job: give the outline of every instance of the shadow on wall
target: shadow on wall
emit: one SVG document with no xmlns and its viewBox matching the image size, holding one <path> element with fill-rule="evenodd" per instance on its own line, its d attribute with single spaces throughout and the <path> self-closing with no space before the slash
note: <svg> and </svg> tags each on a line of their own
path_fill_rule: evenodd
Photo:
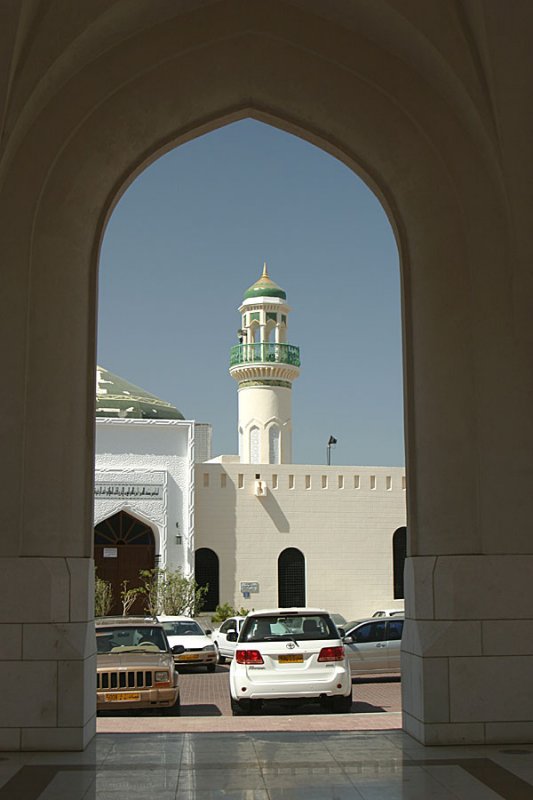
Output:
<svg viewBox="0 0 533 800">
<path fill-rule="evenodd" d="M 259 498 L 262 506 L 271 519 L 277 529 L 281 533 L 286 533 L 290 532 L 290 523 L 280 507 L 279 504 L 270 491 L 264 496 Z"/>
</svg>

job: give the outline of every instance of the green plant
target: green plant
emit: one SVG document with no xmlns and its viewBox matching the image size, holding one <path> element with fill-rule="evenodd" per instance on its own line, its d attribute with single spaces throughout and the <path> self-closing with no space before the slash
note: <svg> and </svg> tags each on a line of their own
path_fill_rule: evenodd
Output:
<svg viewBox="0 0 533 800">
<path fill-rule="evenodd" d="M 146 611 L 152 615 L 162 614 L 169 615 L 183 615 L 196 616 L 204 604 L 208 586 L 200 587 L 193 577 L 184 577 L 180 569 L 171 571 L 165 568 L 157 568 L 139 572 L 142 584 L 139 590 L 146 598 Z"/>
<path fill-rule="evenodd" d="M 152 616 L 156 616 L 162 612 L 162 600 L 161 595 L 163 575 L 165 571 L 160 568 L 156 568 L 148 570 L 141 570 L 139 574 L 142 584 L 139 591 L 144 595 L 145 601 L 145 611 Z"/>
<path fill-rule="evenodd" d="M 113 604 L 113 597 L 111 583 L 97 576 L 95 571 L 95 616 L 98 617 L 106 616 L 109 612 Z"/>
<path fill-rule="evenodd" d="M 211 618 L 213 623 L 220 623 L 232 616 L 246 616 L 249 612 L 249 610 L 242 607 L 238 610 L 233 607 L 228 602 L 217 606 L 214 613 Z"/>
<path fill-rule="evenodd" d="M 134 587 L 130 589 L 127 589 L 128 581 L 124 580 L 122 583 L 122 588 L 120 594 L 121 599 L 123 608 L 123 616 L 127 615 L 129 610 L 134 603 L 141 591 L 140 587 Z"/>
</svg>

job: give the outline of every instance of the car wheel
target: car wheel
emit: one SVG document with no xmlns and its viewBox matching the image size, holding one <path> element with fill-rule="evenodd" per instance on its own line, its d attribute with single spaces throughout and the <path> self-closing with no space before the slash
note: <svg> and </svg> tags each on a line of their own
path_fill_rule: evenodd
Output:
<svg viewBox="0 0 533 800">
<path fill-rule="evenodd" d="M 178 694 L 176 701 L 173 706 L 165 707 L 161 708 L 161 713 L 165 716 L 180 716 L 181 710 L 180 695 Z"/>
<path fill-rule="evenodd" d="M 331 698 L 331 708 L 334 713 L 349 713 L 351 710 L 353 699 L 351 690 L 349 696 L 335 696 Z"/>
<path fill-rule="evenodd" d="M 216 668 L 216 663 L 211 663 L 213 664 L 207 664 L 206 667 L 208 673 L 214 673 Z"/>
</svg>

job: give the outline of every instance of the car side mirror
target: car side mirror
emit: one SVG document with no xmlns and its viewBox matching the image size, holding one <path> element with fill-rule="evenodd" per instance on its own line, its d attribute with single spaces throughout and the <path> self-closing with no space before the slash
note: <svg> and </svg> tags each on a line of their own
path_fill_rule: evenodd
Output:
<svg viewBox="0 0 533 800">
<path fill-rule="evenodd" d="M 206 628 L 205 633 L 207 636 L 211 636 L 212 632 L 212 630 L 208 629 L 207 630 Z"/>
<path fill-rule="evenodd" d="M 354 639 L 351 635 L 349 636 L 343 636 L 343 643 L 348 644 L 352 644 L 354 643 Z"/>
<path fill-rule="evenodd" d="M 175 645 L 171 647 L 171 652 L 176 655 L 180 655 L 181 654 L 185 651 L 185 647 L 182 645 Z"/>
<path fill-rule="evenodd" d="M 227 641 L 233 642 L 237 642 L 238 637 L 237 632 L 232 630 L 227 633 Z"/>
</svg>

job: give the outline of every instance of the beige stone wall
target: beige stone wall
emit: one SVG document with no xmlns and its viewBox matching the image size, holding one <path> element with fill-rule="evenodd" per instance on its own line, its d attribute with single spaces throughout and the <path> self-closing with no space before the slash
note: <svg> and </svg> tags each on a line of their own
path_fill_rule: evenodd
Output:
<svg viewBox="0 0 533 800">
<path fill-rule="evenodd" d="M 220 600 L 241 608 L 259 608 L 278 607 L 278 556 L 287 547 L 296 547 L 304 554 L 306 565 L 306 605 L 341 613 L 350 620 L 366 616 L 379 608 L 403 607 L 403 601 L 393 600 L 392 534 L 406 523 L 405 494 L 405 472 L 402 468 L 336 467 L 297 465 L 200 464 L 196 466 L 196 547 L 209 547 L 218 554 L 220 565 Z M 240 581 L 258 582 L 260 591 L 246 600 L 240 590 Z M 266 496 L 255 496 L 256 473 L 266 486 Z"/>
</svg>

